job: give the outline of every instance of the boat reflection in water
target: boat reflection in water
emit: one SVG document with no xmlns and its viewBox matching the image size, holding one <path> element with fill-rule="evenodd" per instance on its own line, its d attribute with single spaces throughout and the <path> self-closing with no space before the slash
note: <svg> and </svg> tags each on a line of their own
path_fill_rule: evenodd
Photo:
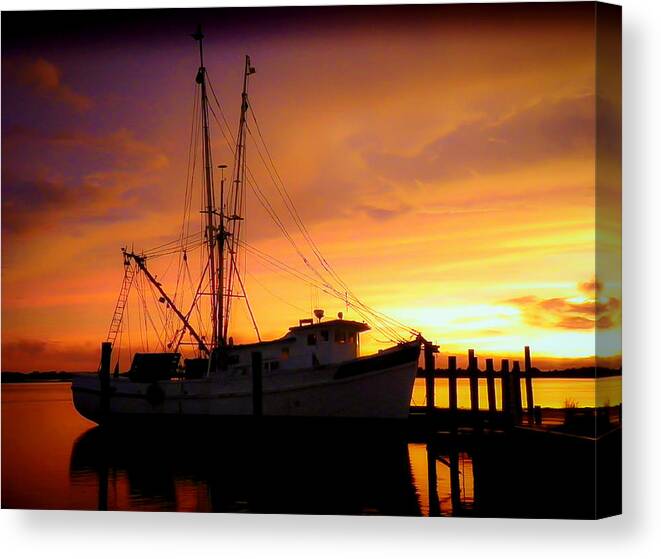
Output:
<svg viewBox="0 0 661 559">
<path fill-rule="evenodd" d="M 103 510 L 140 510 L 362 515 L 367 514 L 420 516 L 421 511 L 412 476 L 407 442 L 404 434 L 323 430 L 312 424 L 307 428 L 297 428 L 295 437 L 286 429 L 262 429 L 255 426 L 214 432 L 115 431 L 99 427 L 92 428 L 77 439 L 72 448 L 70 471 L 72 485 L 98 489 L 98 509 Z"/>
</svg>

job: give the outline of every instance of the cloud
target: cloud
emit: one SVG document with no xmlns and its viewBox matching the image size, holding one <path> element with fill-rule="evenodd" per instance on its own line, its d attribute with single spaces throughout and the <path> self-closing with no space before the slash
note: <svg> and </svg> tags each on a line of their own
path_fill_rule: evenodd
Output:
<svg viewBox="0 0 661 559">
<path fill-rule="evenodd" d="M 595 279 L 585 282 L 579 284 L 578 287 L 579 291 L 588 295 L 592 295 L 594 297 L 596 293 L 602 291 L 604 285 L 595 278 Z"/>
<path fill-rule="evenodd" d="M 82 152 L 96 157 L 96 161 L 103 160 L 111 165 L 113 169 L 122 168 L 145 170 L 159 170 L 170 164 L 167 156 L 157 147 L 136 138 L 132 130 L 124 127 L 105 134 L 95 134 L 78 130 L 61 131 L 49 133 L 20 125 L 12 125 L 3 131 L 3 150 L 14 150 L 18 158 L 35 149 L 55 151 L 59 154 L 68 153 L 79 157 Z"/>
<path fill-rule="evenodd" d="M 15 127 L 7 131 L 3 148 L 5 164 L 2 171 L 2 227 L 4 232 L 27 233 L 44 229 L 69 217 L 78 223 L 103 222 L 115 222 L 132 217 L 131 209 L 145 204 L 149 196 L 153 199 L 152 179 L 154 175 L 168 165 L 168 158 L 156 147 L 136 139 L 130 130 L 124 128 L 103 136 L 82 132 L 64 132 L 53 134 L 38 134 L 34 129 Z M 43 161 L 49 157 L 60 162 L 60 168 L 48 168 L 32 173 L 29 165 L 25 165 L 24 158 L 35 151 L 41 152 Z M 65 162 L 69 156 L 77 160 L 84 152 L 88 161 L 86 169 L 82 164 L 74 165 L 73 174 L 65 175 Z"/>
<path fill-rule="evenodd" d="M 619 299 L 614 297 L 605 298 L 601 294 L 603 287 L 596 279 L 587 282 L 579 283 L 577 287 L 578 292 L 583 295 L 571 297 L 557 297 L 544 299 L 531 295 L 508 299 L 504 303 L 517 307 L 521 310 L 524 322 L 529 325 L 537 327 L 571 330 L 606 329 L 613 328 L 621 323 L 621 303 Z"/>
<path fill-rule="evenodd" d="M 57 367 L 52 364 L 57 363 L 60 368 L 64 362 L 69 371 L 93 370 L 98 364 L 99 350 L 96 344 L 90 343 L 65 343 L 54 340 L 21 339 L 7 341 L 3 340 L 2 347 L 2 356 L 3 370 L 23 371 L 42 370 L 52 370 Z"/>
<path fill-rule="evenodd" d="M 141 175 L 113 174 L 102 178 L 95 175 L 86 176 L 81 180 L 66 181 L 58 178 L 37 178 L 23 179 L 3 177 L 2 196 L 2 234 L 30 235 L 38 232 L 42 233 L 64 225 L 70 226 L 69 233 L 74 234 L 82 224 L 109 224 L 134 219 L 141 211 L 144 215 L 147 199 L 155 197 L 149 183 L 141 189 L 133 185 L 144 180 Z"/>
<path fill-rule="evenodd" d="M 54 147 L 75 150 L 91 151 L 100 154 L 104 154 L 114 158 L 114 167 L 119 165 L 123 167 L 137 167 L 147 170 L 160 170 L 168 165 L 168 158 L 156 147 L 136 139 L 132 131 L 125 127 L 111 133 L 103 135 L 96 135 L 85 132 L 64 132 L 51 135 L 45 138 L 45 141 Z"/>
<path fill-rule="evenodd" d="M 363 205 L 359 205 L 356 209 L 358 213 L 362 213 L 376 221 L 387 221 L 410 212 L 413 208 L 407 204 L 402 204 L 396 208 L 386 208 L 365 204 Z"/>
<path fill-rule="evenodd" d="M 10 74 L 14 76 L 18 83 L 31 89 L 38 95 L 45 98 L 49 98 L 69 106 L 80 112 L 88 110 L 93 106 L 93 102 L 90 98 L 75 91 L 68 85 L 63 82 L 60 69 L 52 63 L 42 58 L 31 61 L 11 61 L 9 66 Z"/>
<path fill-rule="evenodd" d="M 109 197 L 110 191 L 86 182 L 69 184 L 59 180 L 39 179 L 15 180 L 3 178 L 2 201 L 2 227 L 5 232 L 26 232 L 45 228 L 47 224 L 58 220 L 69 211 L 88 216 L 95 212 L 95 208 L 100 202 Z"/>
<path fill-rule="evenodd" d="M 537 101 L 509 114 L 492 117 L 482 116 L 466 121 L 429 143 L 414 155 L 402 155 L 384 152 L 367 152 L 362 155 L 369 166 L 383 176 L 399 180 L 453 180 L 487 173 L 508 171 L 522 165 L 565 157 L 593 157 L 595 126 L 595 97 L 591 95 L 579 95 L 557 99 L 548 99 Z"/>
</svg>

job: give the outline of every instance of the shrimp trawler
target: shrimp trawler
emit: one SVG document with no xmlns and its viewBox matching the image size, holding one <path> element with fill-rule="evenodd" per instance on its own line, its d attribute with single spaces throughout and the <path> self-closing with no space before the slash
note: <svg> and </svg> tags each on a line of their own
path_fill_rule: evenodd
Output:
<svg viewBox="0 0 661 559">
<path fill-rule="evenodd" d="M 239 123 L 236 137 L 230 130 L 204 64 L 203 35 L 199 27 L 193 38 L 198 42 L 200 62 L 196 77 L 190 151 L 199 151 L 202 226 L 197 233 L 190 233 L 193 171 L 187 184 L 184 222 L 179 238 L 144 252 L 123 249 L 124 277 L 106 341 L 103 345 L 99 375 L 81 375 L 72 382 L 73 404 L 81 415 L 100 424 L 143 419 L 178 419 L 251 416 L 368 419 L 405 419 L 408 415 L 421 346 L 427 343 L 418 332 L 367 306 L 352 293 L 313 242 L 279 176 L 261 133 L 248 93 L 249 77 L 256 72 L 248 55 L 245 59 Z M 303 318 L 278 339 L 262 341 L 248 297 L 241 255 L 245 252 L 333 297 L 351 309 L 362 320 L 347 320 L 340 311 L 334 319 L 325 319 L 322 309 L 314 309 L 314 318 Z M 164 328 L 159 352 L 135 352 L 128 372 L 119 374 L 119 355 L 114 374 L 110 374 L 112 353 L 121 351 L 121 337 L 127 328 L 128 304 L 131 289 L 153 294 Z M 248 244 L 242 237 L 247 184 L 301 259 L 307 272 L 301 272 Z M 288 213 L 314 258 L 307 258 L 264 194 L 246 163 L 246 144 L 249 136 L 261 141 L 264 162 Z M 231 187 L 226 188 L 222 164 L 220 181 L 215 180 L 209 119 L 213 116 L 234 156 Z M 236 300 L 244 303 L 258 339 L 253 343 L 237 344 L 230 334 L 230 317 Z M 170 291 L 147 265 L 166 255 L 177 258 L 179 277 Z M 371 355 L 360 356 L 360 335 L 372 328 L 393 344 Z M 199 279 L 192 280 L 188 264 L 189 254 L 197 248 L 201 251 Z M 183 298 L 181 276 L 189 277 L 190 299 Z M 252 122 L 259 134 L 254 138 Z"/>
</svg>

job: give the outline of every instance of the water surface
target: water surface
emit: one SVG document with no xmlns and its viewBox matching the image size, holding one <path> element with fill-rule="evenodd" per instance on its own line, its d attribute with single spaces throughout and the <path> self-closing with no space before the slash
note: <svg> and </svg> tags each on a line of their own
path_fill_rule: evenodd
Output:
<svg viewBox="0 0 661 559">
<path fill-rule="evenodd" d="M 6 508 L 224 512 L 298 513 L 302 514 L 467 515 L 480 503 L 482 515 L 508 514 L 508 509 L 489 502 L 491 488 L 502 486 L 502 478 L 492 482 L 487 474 L 499 468 L 500 453 L 494 453 L 496 464 L 488 453 L 480 452 L 482 479 L 480 498 L 477 494 L 472 453 L 451 448 L 436 453 L 440 460 L 430 459 L 427 444 L 409 442 L 402 431 L 383 436 L 358 432 L 338 434 L 318 430 L 313 425 L 294 436 L 282 431 L 257 432 L 220 429 L 205 433 L 139 432 L 109 433 L 79 416 L 71 404 L 70 383 L 3 384 L 2 389 L 2 506 Z M 585 383 L 572 381 L 577 390 L 572 394 L 565 384 L 565 396 L 587 405 Z M 544 383 L 537 381 L 536 396 L 544 403 Z M 467 406 L 467 395 L 460 390 L 460 404 Z M 420 395 L 420 380 L 416 381 L 415 401 Z M 443 390 L 437 394 L 437 401 L 443 406 Z M 542 489 L 549 484 L 542 479 L 536 481 Z M 521 487 L 523 499 L 531 488 Z M 559 401 L 557 396 L 549 396 L 547 402 Z M 549 394 L 558 392 L 557 385 Z"/>
</svg>

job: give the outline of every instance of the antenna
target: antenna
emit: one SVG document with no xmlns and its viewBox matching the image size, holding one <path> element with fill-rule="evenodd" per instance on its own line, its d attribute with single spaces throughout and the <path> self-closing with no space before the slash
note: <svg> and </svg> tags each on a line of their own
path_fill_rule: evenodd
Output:
<svg viewBox="0 0 661 559">
<path fill-rule="evenodd" d="M 203 52 L 202 41 L 204 37 L 202 30 L 201 24 L 198 24 L 195 33 L 191 34 L 191 37 L 199 43 L 200 59 L 200 67 L 204 67 L 203 58 Z"/>
</svg>

